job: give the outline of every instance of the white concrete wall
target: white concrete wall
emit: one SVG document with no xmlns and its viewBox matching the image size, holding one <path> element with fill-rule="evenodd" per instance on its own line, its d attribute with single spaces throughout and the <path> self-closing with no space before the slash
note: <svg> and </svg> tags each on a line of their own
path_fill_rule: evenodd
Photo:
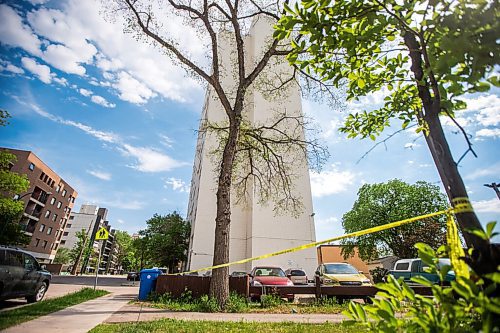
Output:
<svg viewBox="0 0 500 333">
<path fill-rule="evenodd" d="M 252 187 L 248 189 L 248 197 L 244 204 L 236 204 L 236 196 L 233 191 L 232 200 L 230 246 L 230 261 L 238 260 L 301 245 L 315 241 L 315 235 L 309 173 L 306 158 L 297 152 L 288 154 L 289 163 L 294 166 L 296 194 L 302 197 L 304 210 L 297 218 L 287 215 L 275 215 L 273 201 L 263 205 L 258 203 L 258 191 Z M 212 265 L 213 257 L 216 204 L 216 193 L 219 161 L 210 154 L 217 147 L 218 141 L 214 134 L 206 133 L 199 136 L 195 160 L 188 213 L 188 220 L 192 223 L 189 268 L 196 269 Z M 271 97 L 259 93 L 258 88 L 262 82 L 256 82 L 249 91 L 245 103 L 245 118 L 255 123 L 268 123 L 276 112 L 286 111 L 288 115 L 302 116 L 300 93 L 297 86 L 290 86 L 288 90 L 280 95 L 275 94 Z M 309 277 L 313 274 L 317 264 L 315 248 L 244 264 L 231 266 L 229 271 L 250 271 L 253 266 L 264 264 L 272 264 L 284 268 L 297 267 L 305 269 Z M 245 39 L 247 70 L 253 67 L 253 63 L 259 60 L 272 34 L 271 25 L 264 19 L 259 19 L 254 24 L 249 35 Z M 236 63 L 235 59 L 234 42 L 227 36 L 220 41 L 220 54 L 224 67 L 223 84 L 226 90 L 234 88 L 237 72 L 231 64 Z M 207 119 L 213 122 L 227 122 L 225 113 L 213 91 L 209 89 L 202 119 Z M 283 61 L 269 67 L 272 75 L 291 75 L 291 68 Z M 263 80 L 270 79 L 265 73 Z"/>
</svg>

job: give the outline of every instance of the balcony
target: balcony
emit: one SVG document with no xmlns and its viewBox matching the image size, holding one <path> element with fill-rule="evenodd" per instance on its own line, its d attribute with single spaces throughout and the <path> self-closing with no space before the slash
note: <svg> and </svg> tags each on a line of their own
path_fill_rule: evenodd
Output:
<svg viewBox="0 0 500 333">
<path fill-rule="evenodd" d="M 40 218 L 41 214 L 41 212 L 36 210 L 37 209 L 32 209 L 34 210 L 31 210 L 23 212 L 23 216 L 28 218 L 28 219 L 37 221 L 38 222 Z"/>
</svg>

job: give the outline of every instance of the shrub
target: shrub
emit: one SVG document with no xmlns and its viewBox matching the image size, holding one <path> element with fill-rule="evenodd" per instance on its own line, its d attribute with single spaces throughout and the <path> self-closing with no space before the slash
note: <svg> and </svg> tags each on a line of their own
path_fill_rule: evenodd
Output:
<svg viewBox="0 0 500 333">
<path fill-rule="evenodd" d="M 271 307 L 279 306 L 279 305 L 283 304 L 283 300 L 279 297 L 279 295 L 270 294 L 268 295 L 261 295 L 261 303 L 262 307 L 266 308 Z"/>
<path fill-rule="evenodd" d="M 233 313 L 244 312 L 248 307 L 247 299 L 245 297 L 238 294 L 234 292 L 232 292 L 229 297 L 225 310 L 226 312 Z"/>
<path fill-rule="evenodd" d="M 388 270 L 382 267 L 377 267 L 374 269 L 369 271 L 369 272 L 372 277 L 374 283 L 377 283 L 384 282 L 384 277 L 388 274 Z"/>
<path fill-rule="evenodd" d="M 389 274 L 386 283 L 380 283 L 376 285 L 379 290 L 378 297 L 373 299 L 373 305 L 363 305 L 352 302 L 348 305 L 350 310 L 343 313 L 356 321 L 362 322 L 374 331 L 385 332 L 485 332 L 499 332 L 500 298 L 497 293 L 500 282 L 500 271 L 497 267 L 497 272 L 481 276 L 476 276 L 472 279 L 460 276 L 451 282 L 451 288 L 443 288 L 434 284 L 423 277 L 412 278 L 412 282 L 431 287 L 433 298 L 418 295 L 401 279 L 397 280 Z M 439 276 L 441 281 L 444 281 L 444 277 L 449 271 L 451 267 L 438 267 L 437 262 L 438 254 L 446 252 L 444 246 L 436 252 L 426 244 L 418 243 L 416 247 L 423 262 L 429 266 L 428 271 Z M 493 230 L 495 224 L 489 224 L 486 230 Z M 489 284 L 485 284 L 485 279 L 489 279 Z M 403 313 L 397 317 L 396 313 Z"/>
<path fill-rule="evenodd" d="M 220 308 L 215 298 L 212 298 L 207 295 L 203 295 L 199 300 L 197 303 L 200 312 L 220 312 Z"/>
</svg>

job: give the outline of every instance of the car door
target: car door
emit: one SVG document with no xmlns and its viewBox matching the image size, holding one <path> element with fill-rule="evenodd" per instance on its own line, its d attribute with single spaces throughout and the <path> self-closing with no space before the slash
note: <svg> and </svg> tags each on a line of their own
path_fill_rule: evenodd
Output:
<svg viewBox="0 0 500 333">
<path fill-rule="evenodd" d="M 39 271 L 40 268 L 35 258 L 28 254 L 23 253 L 23 263 L 24 267 L 23 284 L 22 295 L 30 295 L 34 294 L 37 286 L 40 275 Z"/>
<path fill-rule="evenodd" d="M 5 250 L 6 273 L 7 277 L 5 281 L 5 288 L 8 295 L 7 297 L 15 297 L 21 294 L 23 287 L 23 279 L 24 273 L 23 260 L 22 253 L 14 250 L 9 250 Z"/>
</svg>

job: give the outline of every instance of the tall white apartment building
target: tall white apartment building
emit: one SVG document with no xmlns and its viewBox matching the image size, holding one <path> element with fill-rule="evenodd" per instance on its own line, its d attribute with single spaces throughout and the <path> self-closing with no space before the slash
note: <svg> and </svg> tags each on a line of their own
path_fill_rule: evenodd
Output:
<svg viewBox="0 0 500 333">
<path fill-rule="evenodd" d="M 291 154 L 284 157 L 294 168 L 294 189 L 296 195 L 302 198 L 303 210 L 297 218 L 286 214 L 275 214 L 273 202 L 261 204 L 255 187 L 247 188 L 247 201 L 243 204 L 236 204 L 236 194 L 232 194 L 230 245 L 230 261 L 235 261 L 305 244 L 315 241 L 315 233 L 310 181 L 307 160 L 302 154 Z M 217 180 L 218 174 L 217 165 L 221 162 L 214 159 L 212 153 L 218 145 L 218 140 L 213 133 L 200 131 L 194 164 L 187 220 L 192 224 L 192 231 L 187 265 L 190 270 L 211 266 L 213 262 Z M 251 86 L 247 95 L 244 114 L 245 120 L 255 124 L 269 123 L 274 113 L 286 111 L 287 115 L 302 116 L 301 98 L 298 86 L 292 85 L 281 95 L 268 96 L 259 92 L 257 83 Z M 249 271 L 256 265 L 276 265 L 284 268 L 303 268 L 311 277 L 317 264 L 316 248 L 305 250 L 229 267 L 231 271 Z M 245 46 L 248 69 L 261 57 L 264 48 L 269 42 L 272 35 L 271 23 L 262 17 L 254 21 L 249 33 L 245 38 Z M 236 52 L 233 42 L 221 33 L 219 52 L 224 71 L 223 84 L 227 92 L 234 87 L 234 76 L 238 72 L 234 68 Z M 227 121 L 225 113 L 214 91 L 208 89 L 201 121 L 220 122 Z M 277 71 L 283 74 L 292 74 L 292 69 L 286 62 L 275 62 L 268 66 L 269 71 Z M 268 78 L 274 76 L 263 73 Z"/>
</svg>

